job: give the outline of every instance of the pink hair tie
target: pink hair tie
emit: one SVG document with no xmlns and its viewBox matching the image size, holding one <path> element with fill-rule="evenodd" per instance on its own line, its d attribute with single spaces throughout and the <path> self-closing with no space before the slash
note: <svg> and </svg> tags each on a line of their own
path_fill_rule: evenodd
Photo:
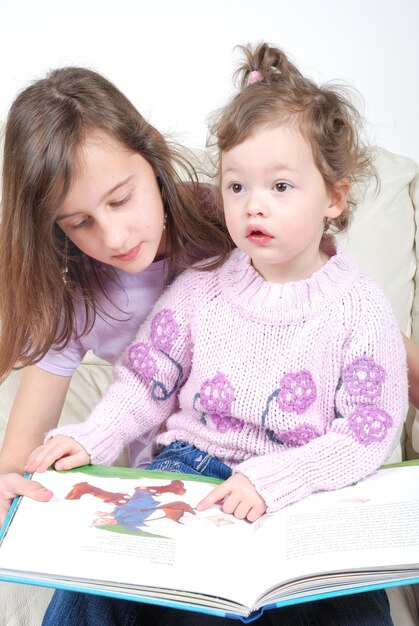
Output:
<svg viewBox="0 0 419 626">
<path fill-rule="evenodd" d="M 260 71 L 256 70 L 254 70 L 249 73 L 247 85 L 253 84 L 259 82 L 263 79 L 263 77 Z"/>
</svg>

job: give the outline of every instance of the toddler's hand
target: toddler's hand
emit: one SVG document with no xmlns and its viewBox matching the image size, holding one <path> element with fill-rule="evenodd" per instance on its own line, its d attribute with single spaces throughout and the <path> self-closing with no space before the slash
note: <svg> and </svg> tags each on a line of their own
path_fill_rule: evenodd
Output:
<svg viewBox="0 0 419 626">
<path fill-rule="evenodd" d="M 256 520 L 266 512 L 266 505 L 264 500 L 258 493 L 249 479 L 242 474 L 236 473 L 221 484 L 215 487 L 195 508 L 199 511 L 203 511 L 218 502 L 222 502 L 222 508 L 225 513 L 231 514 L 240 519 L 246 519 L 251 522 Z"/>
<path fill-rule="evenodd" d="M 29 457 L 24 468 L 26 472 L 42 472 L 52 465 L 58 470 L 67 470 L 90 463 L 90 457 L 82 445 L 72 438 L 67 436 L 58 435 L 49 440 L 48 442 L 34 450 Z"/>
</svg>

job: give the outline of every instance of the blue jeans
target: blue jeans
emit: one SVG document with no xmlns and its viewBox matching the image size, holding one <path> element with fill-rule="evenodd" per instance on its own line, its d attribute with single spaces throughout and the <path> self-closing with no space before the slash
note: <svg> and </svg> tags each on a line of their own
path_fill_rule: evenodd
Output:
<svg viewBox="0 0 419 626">
<path fill-rule="evenodd" d="M 43 620 L 43 626 L 233 626 L 241 623 L 232 619 L 214 616 L 101 596 L 69 591 L 57 590 L 54 594 Z M 254 622 L 255 626 L 393 626 L 386 591 L 380 590 L 317 601 L 266 611 Z M 180 472 L 217 478 L 226 479 L 231 475 L 231 470 L 227 465 L 185 442 L 175 442 L 163 450 L 148 467 L 148 469 Z"/>
<path fill-rule="evenodd" d="M 153 460 L 146 469 L 154 470 L 169 471 L 189 474 L 193 474 L 225 480 L 231 476 L 231 468 L 216 458 L 200 450 L 191 444 L 183 441 L 176 441 L 162 450 Z"/>
</svg>

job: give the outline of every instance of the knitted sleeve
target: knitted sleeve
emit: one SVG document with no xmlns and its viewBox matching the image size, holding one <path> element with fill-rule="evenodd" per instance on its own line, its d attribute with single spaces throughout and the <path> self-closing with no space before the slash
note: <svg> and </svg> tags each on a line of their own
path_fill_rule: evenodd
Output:
<svg viewBox="0 0 419 626">
<path fill-rule="evenodd" d="M 196 286 L 202 274 L 191 270 L 183 273 L 166 291 L 159 299 L 133 341 L 124 352 L 114 367 L 113 381 L 86 421 L 81 423 L 57 428 L 48 433 L 46 439 L 59 435 L 67 435 L 78 441 L 90 455 L 92 463 L 108 465 L 114 461 L 126 445 L 147 432 L 160 426 L 172 413 L 176 405 L 179 390 L 190 372 L 191 362 L 190 320 L 194 293 L 203 289 Z"/>
<path fill-rule="evenodd" d="M 253 458 L 238 465 L 234 470 L 247 476 L 264 499 L 270 512 L 303 498 L 315 492 L 340 488 L 362 479 L 380 467 L 389 456 L 400 433 L 408 408 L 407 374 L 406 357 L 402 340 L 389 304 L 372 281 L 363 279 L 357 293 L 348 297 L 345 315 L 345 324 L 349 330 L 341 352 L 340 376 L 335 395 L 334 417 L 328 421 L 323 418 L 324 432 L 304 445 Z"/>
</svg>

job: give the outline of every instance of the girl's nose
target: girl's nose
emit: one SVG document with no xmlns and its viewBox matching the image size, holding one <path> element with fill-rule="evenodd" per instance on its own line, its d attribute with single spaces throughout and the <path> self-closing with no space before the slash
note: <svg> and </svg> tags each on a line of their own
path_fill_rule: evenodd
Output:
<svg viewBox="0 0 419 626">
<path fill-rule="evenodd" d="M 250 217 L 261 216 L 265 215 L 266 213 L 266 209 L 265 211 L 264 205 L 261 199 L 256 197 L 252 197 L 254 198 L 249 198 L 249 201 L 246 208 L 247 209 L 247 213 Z"/>
<path fill-rule="evenodd" d="M 246 203 L 245 207 L 246 213 L 249 217 L 263 216 L 267 213 L 266 209 L 267 203 L 269 199 L 266 195 L 266 191 L 262 185 L 255 185 L 248 188 L 245 198 L 246 198 Z"/>
<path fill-rule="evenodd" d="M 114 223 L 111 219 L 104 224 L 102 224 L 101 231 L 103 244 L 109 249 L 118 252 L 125 251 L 126 243 L 128 239 L 128 233 L 122 224 Z"/>
</svg>

